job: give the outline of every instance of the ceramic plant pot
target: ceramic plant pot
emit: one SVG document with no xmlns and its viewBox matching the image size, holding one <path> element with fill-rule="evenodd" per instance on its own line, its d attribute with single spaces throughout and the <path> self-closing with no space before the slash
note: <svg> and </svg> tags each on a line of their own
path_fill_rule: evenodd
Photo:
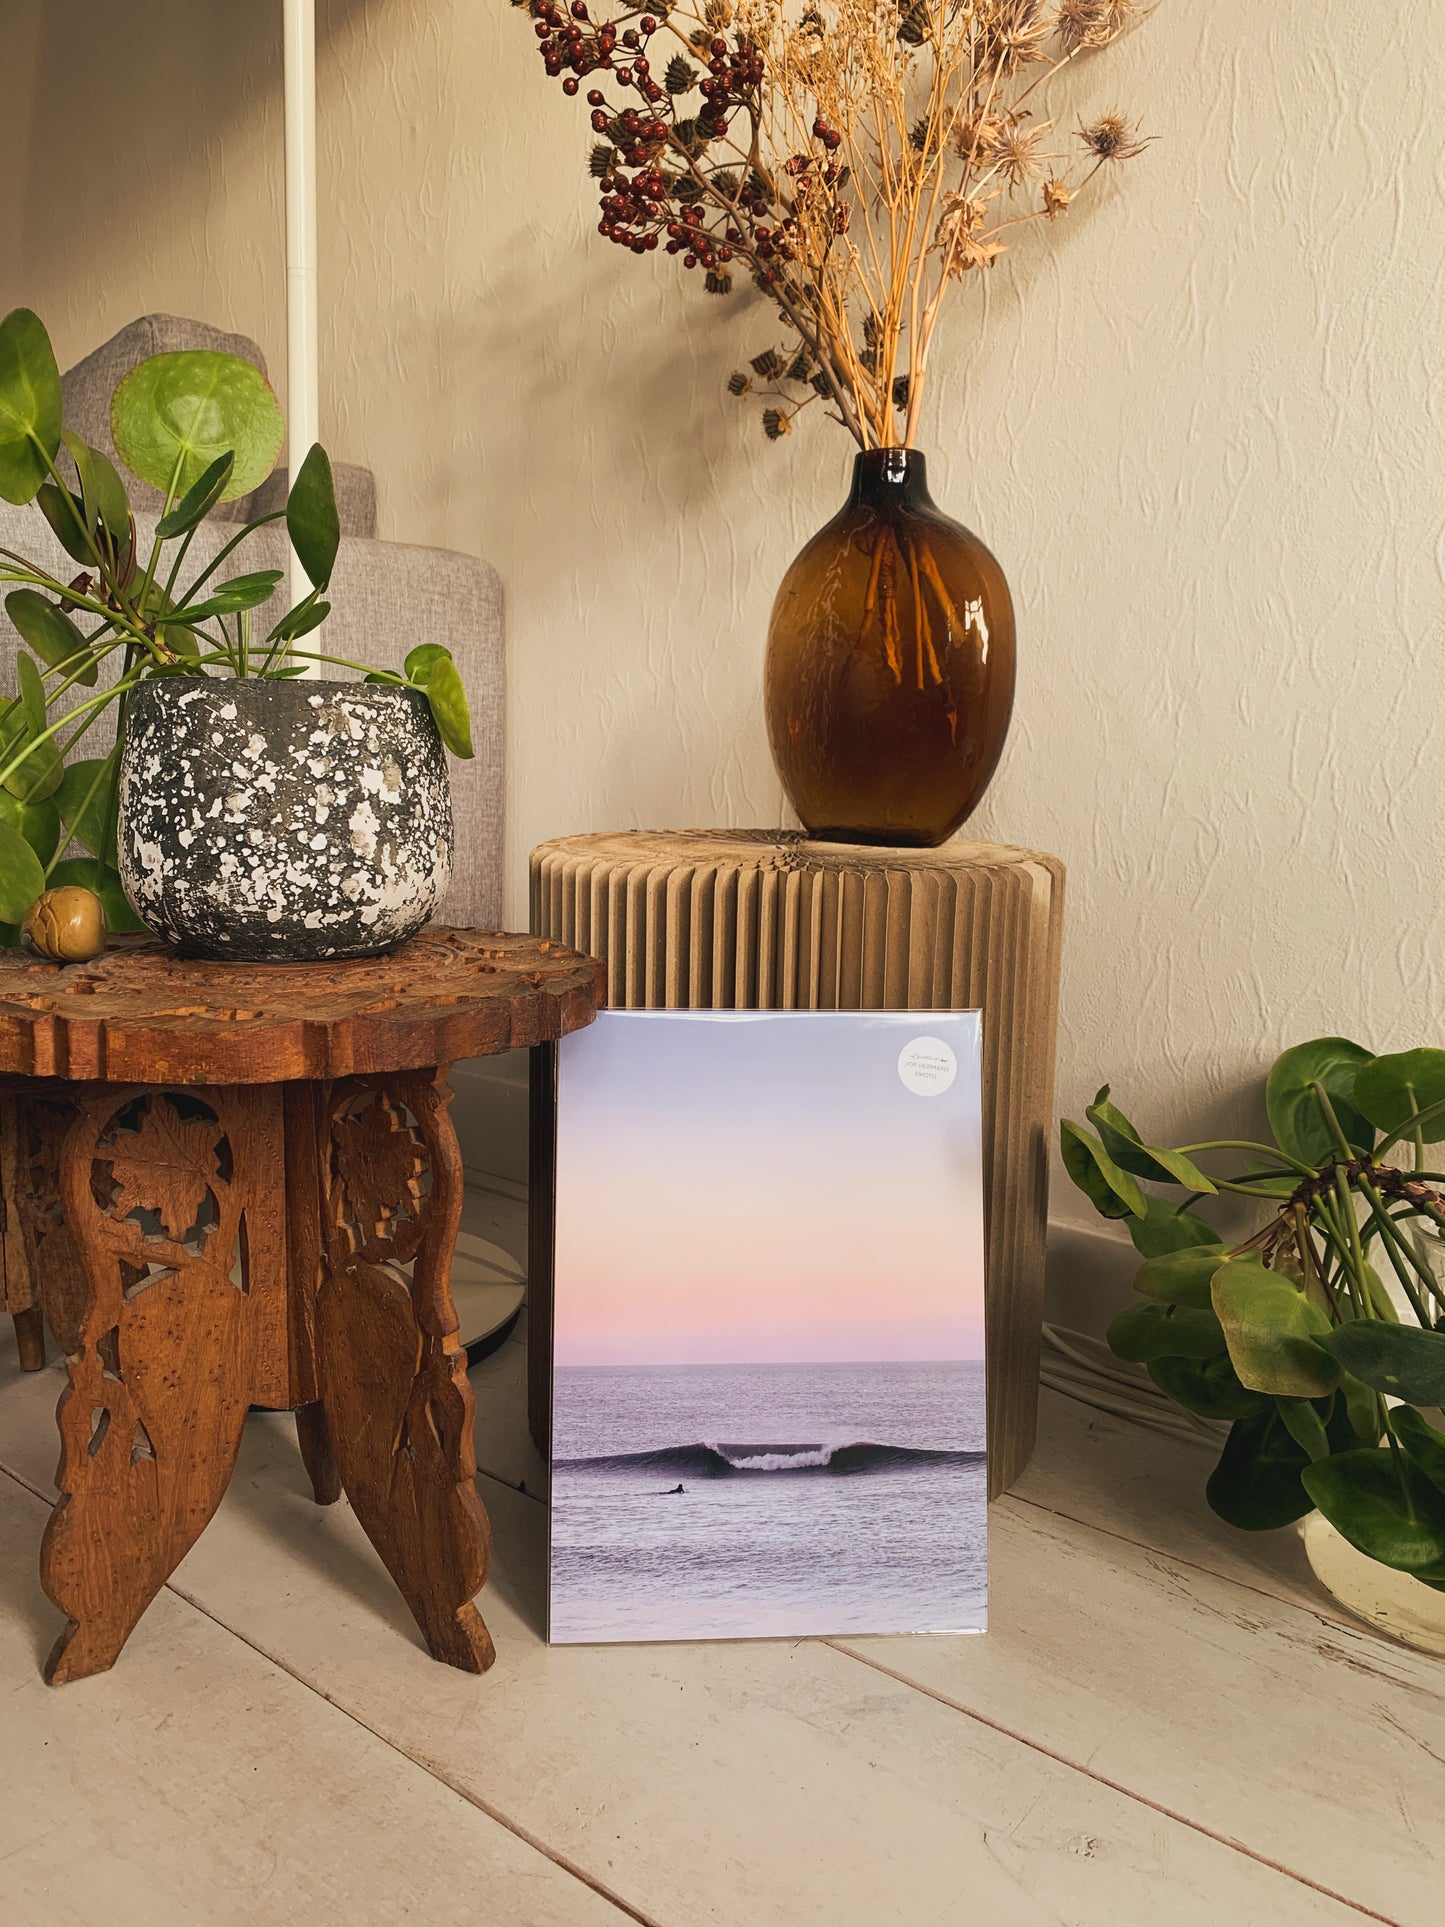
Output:
<svg viewBox="0 0 1445 1927">
<path fill-rule="evenodd" d="M 190 956 L 251 961 L 298 961 L 355 958 L 379 954 L 412 935 L 435 911 L 450 882 L 453 837 L 449 777 L 442 744 L 424 696 L 410 689 L 353 682 L 227 680 L 189 675 L 144 681 L 129 698 L 120 783 L 119 867 L 128 897 L 146 927 Z"/>
<path fill-rule="evenodd" d="M 821 839 L 887 845 L 935 846 L 954 833 L 978 805 L 998 763 L 1011 717 L 1015 676 L 1014 614 L 1003 570 L 981 539 L 937 509 L 928 491 L 924 456 L 911 449 L 887 448 L 858 455 L 850 500 L 796 557 L 779 588 L 770 623 L 765 676 L 767 721 L 774 759 L 790 800 L 810 835 Z"/>
<path fill-rule="evenodd" d="M 1354 1547 L 1318 1512 L 1307 1515 L 1301 1526 L 1304 1550 L 1315 1576 L 1331 1595 L 1349 1614 L 1397 1641 L 1436 1656 L 1445 1657 L 1445 1594 L 1404 1573 L 1379 1564 Z"/>
</svg>

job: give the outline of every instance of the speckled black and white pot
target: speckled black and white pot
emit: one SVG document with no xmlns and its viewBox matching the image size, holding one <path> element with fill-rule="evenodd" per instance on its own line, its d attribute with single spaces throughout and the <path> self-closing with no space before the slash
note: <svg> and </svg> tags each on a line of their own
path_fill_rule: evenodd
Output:
<svg viewBox="0 0 1445 1927">
<path fill-rule="evenodd" d="M 444 749 L 424 696 L 414 690 L 355 682 L 227 680 L 189 675 L 142 681 L 129 698 L 120 784 L 119 867 L 127 895 L 146 927 L 192 956 L 253 961 L 299 961 L 378 955 L 413 934 L 435 911 L 450 882 L 453 838 L 450 787 Z"/>
</svg>

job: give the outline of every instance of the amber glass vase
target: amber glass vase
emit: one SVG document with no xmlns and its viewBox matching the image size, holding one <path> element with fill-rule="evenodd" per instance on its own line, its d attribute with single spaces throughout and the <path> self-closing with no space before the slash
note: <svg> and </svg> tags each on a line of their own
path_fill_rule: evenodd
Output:
<svg viewBox="0 0 1445 1927">
<path fill-rule="evenodd" d="M 1015 637 L 1011 596 L 999 563 L 979 538 L 938 510 L 927 491 L 925 456 L 913 449 L 891 448 L 860 453 L 846 506 L 803 548 L 783 579 L 771 614 L 766 664 L 766 712 L 773 755 L 789 798 L 810 835 L 824 840 L 931 847 L 950 837 L 979 803 L 997 765 L 1010 721 L 1015 677 Z"/>
</svg>

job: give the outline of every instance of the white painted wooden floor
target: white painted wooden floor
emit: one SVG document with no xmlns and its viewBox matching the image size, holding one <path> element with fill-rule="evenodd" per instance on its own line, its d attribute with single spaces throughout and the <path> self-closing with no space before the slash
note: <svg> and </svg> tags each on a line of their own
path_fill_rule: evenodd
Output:
<svg viewBox="0 0 1445 1927">
<path fill-rule="evenodd" d="M 1445 1865 L 1445 1669 L 1349 1624 L 1318 1596 L 1291 1535 L 1249 1541 L 1215 1524 L 1200 1499 L 1205 1454 L 1046 1392 L 1036 1463 L 991 1516 L 992 1630 L 986 1637 L 549 1650 L 540 1639 L 545 1540 L 542 1469 L 525 1437 L 521 1338 L 476 1370 L 479 1454 L 498 1555 L 482 1604 L 500 1655 L 480 1681 L 435 1666 L 349 1510 L 311 1504 L 288 1419 L 253 1417 L 227 1501 L 108 1676 L 52 1692 L 37 1674 L 59 1624 L 34 1575 L 54 1471 L 57 1371 L 22 1378 L 6 1326 L 0 1356 L 0 1918 L 9 1927 L 234 1927 L 484 1923 L 486 1927 L 1001 1927 L 1438 1922 Z M 517 1210 L 471 1201 L 470 1228 L 516 1247 Z"/>
</svg>

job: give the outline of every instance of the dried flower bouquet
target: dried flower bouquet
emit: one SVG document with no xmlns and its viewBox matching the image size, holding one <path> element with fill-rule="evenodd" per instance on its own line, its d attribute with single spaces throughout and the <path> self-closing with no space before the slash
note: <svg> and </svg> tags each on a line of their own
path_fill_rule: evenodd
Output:
<svg viewBox="0 0 1445 1927">
<path fill-rule="evenodd" d="M 731 293 L 740 270 L 775 304 L 786 332 L 729 381 L 733 394 L 759 396 L 768 437 L 785 435 L 803 408 L 819 400 L 864 449 L 914 444 L 939 320 L 949 288 L 973 270 L 990 267 L 1027 225 L 1056 221 L 1101 170 L 1137 155 L 1145 144 L 1122 114 L 1110 110 L 1068 132 L 1046 109 L 1050 84 L 1079 57 L 1111 44 L 1147 9 L 1145 0 L 783 0 L 705 0 L 702 6 L 593 7 L 585 0 L 514 0 L 531 15 L 545 68 L 574 97 L 584 87 L 596 136 L 590 168 L 600 187 L 600 233 L 639 255 L 664 247 L 719 295 Z"/>
</svg>

